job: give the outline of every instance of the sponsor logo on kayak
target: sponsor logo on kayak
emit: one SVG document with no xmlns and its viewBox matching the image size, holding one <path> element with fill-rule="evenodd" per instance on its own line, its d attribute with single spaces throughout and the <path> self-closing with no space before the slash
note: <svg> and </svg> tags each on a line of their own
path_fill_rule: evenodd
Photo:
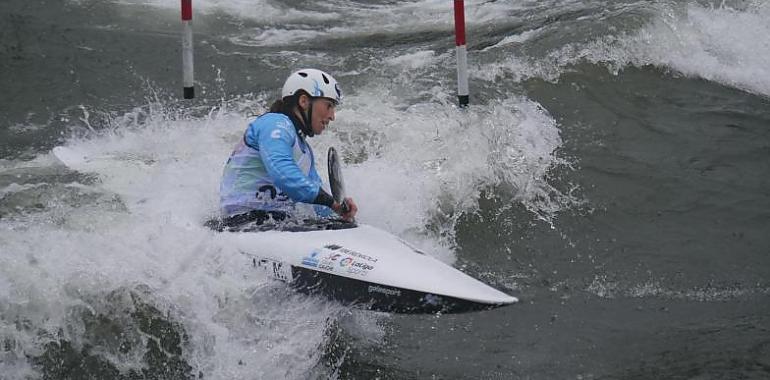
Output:
<svg viewBox="0 0 770 380">
<path fill-rule="evenodd" d="M 380 286 L 374 285 L 370 285 L 368 288 L 368 292 L 371 293 L 379 293 L 390 296 L 400 296 L 401 294 L 401 290 L 396 289 L 392 289 Z"/>
<path fill-rule="evenodd" d="M 343 247 L 335 244 L 330 244 L 323 247 L 333 251 L 338 251 L 342 253 L 369 261 L 373 262 L 377 262 L 378 260 L 377 258 L 349 249 Z"/>
<path fill-rule="evenodd" d="M 335 263 L 341 255 L 337 253 L 322 255 L 325 253 L 324 249 L 316 249 L 310 256 L 303 259 L 303 264 L 316 267 L 321 270 L 333 272 L 335 267 Z M 315 265 L 312 264 L 313 260 L 315 260 Z"/>
<path fill-rule="evenodd" d="M 356 267 L 366 271 L 368 271 L 374 268 L 374 267 L 368 264 L 361 262 L 355 262 L 351 265 L 354 267 Z"/>
<path fill-rule="evenodd" d="M 345 257 L 339 261 L 339 266 L 345 269 L 346 272 L 362 276 L 366 276 L 366 274 L 371 270 L 375 267 L 361 261 L 356 261 L 350 257 Z"/>
<path fill-rule="evenodd" d="M 311 267 L 317 267 L 318 265 L 318 260 L 319 252 L 315 249 L 311 254 L 307 256 L 302 259 L 302 264 Z"/>
</svg>

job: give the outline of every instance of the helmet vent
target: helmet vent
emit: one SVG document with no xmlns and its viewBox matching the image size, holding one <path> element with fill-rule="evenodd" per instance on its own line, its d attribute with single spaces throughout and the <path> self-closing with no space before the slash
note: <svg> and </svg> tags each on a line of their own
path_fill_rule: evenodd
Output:
<svg viewBox="0 0 770 380">
<path fill-rule="evenodd" d="M 322 74 L 321 75 L 322 77 L 325 83 L 325 84 L 329 84 L 330 82 L 326 75 Z"/>
<path fill-rule="evenodd" d="M 297 74 L 304 78 L 308 76 L 308 74 L 304 72 L 300 72 Z"/>
</svg>

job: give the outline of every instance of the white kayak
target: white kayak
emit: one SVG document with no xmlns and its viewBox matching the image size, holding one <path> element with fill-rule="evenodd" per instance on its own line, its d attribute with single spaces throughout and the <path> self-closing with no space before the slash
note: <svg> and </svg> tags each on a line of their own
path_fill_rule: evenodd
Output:
<svg viewBox="0 0 770 380">
<path fill-rule="evenodd" d="M 273 230 L 254 232 L 223 232 L 231 235 L 240 251 L 251 258 L 252 264 L 276 279 L 290 283 L 296 289 L 304 292 L 322 294 L 341 302 L 373 310 L 404 313 L 460 312 L 487 309 L 515 303 L 517 299 L 491 287 L 440 261 L 415 249 L 394 235 L 368 225 L 357 225 L 337 220 L 292 228 L 288 231 Z"/>
</svg>

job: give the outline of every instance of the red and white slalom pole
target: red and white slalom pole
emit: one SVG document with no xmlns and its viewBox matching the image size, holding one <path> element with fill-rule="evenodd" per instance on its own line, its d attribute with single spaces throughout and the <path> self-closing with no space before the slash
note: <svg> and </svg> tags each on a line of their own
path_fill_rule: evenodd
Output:
<svg viewBox="0 0 770 380">
<path fill-rule="evenodd" d="M 469 105 L 469 91 L 467 65 L 467 56 L 465 32 L 464 0 L 454 0 L 455 33 L 456 41 L 457 68 L 458 86 L 458 100 L 460 108 Z"/>
<path fill-rule="evenodd" d="M 192 0 L 181 0 L 181 15 L 183 27 L 182 52 L 183 64 L 183 93 L 184 99 L 190 99 L 194 98 L 193 67 L 193 45 L 192 22 Z"/>
</svg>

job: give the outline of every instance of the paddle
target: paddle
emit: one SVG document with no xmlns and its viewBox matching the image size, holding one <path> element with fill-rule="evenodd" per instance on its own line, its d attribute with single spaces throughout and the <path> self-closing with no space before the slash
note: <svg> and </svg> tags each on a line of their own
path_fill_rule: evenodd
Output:
<svg viewBox="0 0 770 380">
<path fill-rule="evenodd" d="M 334 147 L 330 147 L 327 155 L 329 179 L 332 195 L 335 201 L 341 205 L 341 210 L 343 214 L 347 213 L 350 210 L 345 199 L 344 181 L 343 180 L 338 156 Z"/>
</svg>

